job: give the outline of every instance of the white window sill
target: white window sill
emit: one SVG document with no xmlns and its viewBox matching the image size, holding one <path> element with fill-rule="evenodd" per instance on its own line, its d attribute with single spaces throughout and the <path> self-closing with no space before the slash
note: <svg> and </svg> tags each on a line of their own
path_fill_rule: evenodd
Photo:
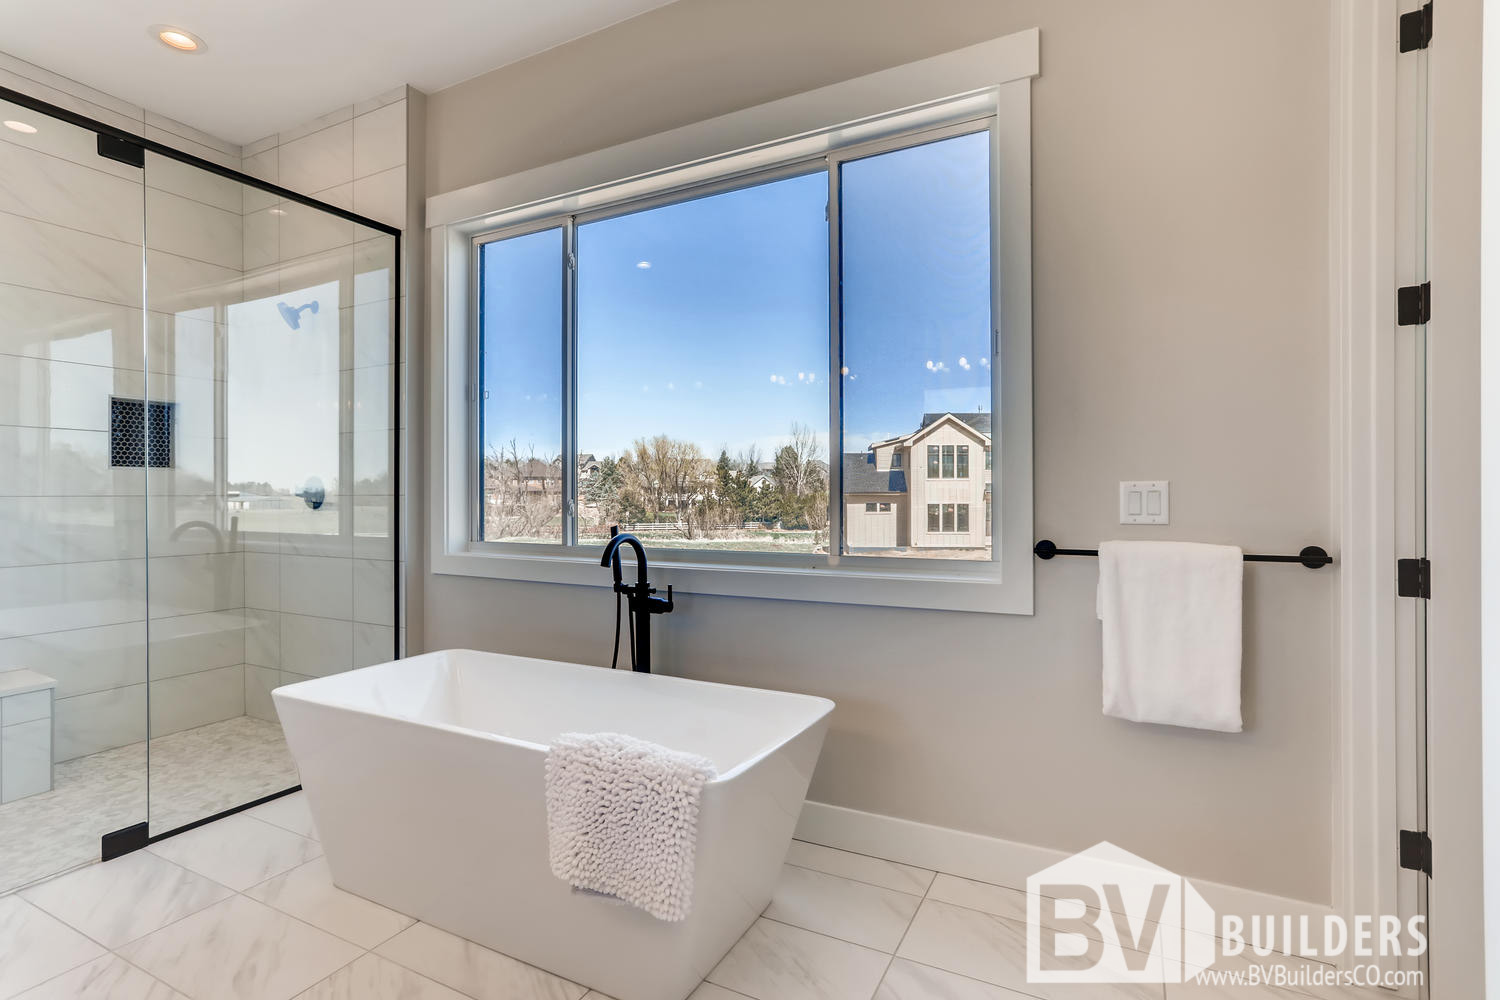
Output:
<svg viewBox="0 0 1500 1000">
<path fill-rule="evenodd" d="M 908 570 L 845 568 L 860 557 L 845 560 L 845 565 L 815 567 L 791 563 L 730 566 L 691 561 L 691 553 L 653 555 L 648 549 L 650 582 L 664 595 L 669 584 L 677 594 L 694 594 L 1000 614 L 1033 614 L 1033 603 L 1029 575 L 1023 587 L 1003 586 L 993 564 L 953 563 L 949 568 L 934 559 Z M 434 553 L 432 569 L 436 574 L 607 588 L 612 584 L 611 570 L 600 565 L 599 554 L 578 550 L 570 554 L 501 552 L 475 545 L 466 550 Z M 627 582 L 635 581 L 634 558 L 627 553 L 622 559 L 623 575 Z"/>
</svg>

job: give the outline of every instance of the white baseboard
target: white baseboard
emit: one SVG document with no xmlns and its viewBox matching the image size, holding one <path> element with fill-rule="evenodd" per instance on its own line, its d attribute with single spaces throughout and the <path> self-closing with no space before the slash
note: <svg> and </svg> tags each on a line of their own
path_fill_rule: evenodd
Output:
<svg viewBox="0 0 1500 1000">
<path fill-rule="evenodd" d="M 801 840 L 1022 890 L 1029 876 L 1070 856 L 1068 852 L 816 802 L 805 802 L 794 836 Z M 1323 917 L 1335 913 L 1330 905 L 1294 899 L 1190 877 L 1193 886 L 1218 914 L 1236 914 L 1248 919 L 1252 916 L 1291 916 L 1294 925 L 1305 915 L 1313 928 L 1321 928 Z M 1172 871 L 1171 858 L 1148 859 Z"/>
</svg>

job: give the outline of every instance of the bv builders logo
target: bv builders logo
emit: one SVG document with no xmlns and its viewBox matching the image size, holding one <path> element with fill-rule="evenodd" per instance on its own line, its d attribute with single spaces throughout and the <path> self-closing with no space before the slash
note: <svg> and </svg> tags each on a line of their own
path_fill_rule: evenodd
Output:
<svg viewBox="0 0 1500 1000">
<path fill-rule="evenodd" d="M 1186 879 L 1104 841 L 1096 846 L 1034 874 L 1028 879 L 1027 976 L 1032 983 L 1183 983 L 1214 964 L 1216 922 L 1213 910 Z"/>
</svg>

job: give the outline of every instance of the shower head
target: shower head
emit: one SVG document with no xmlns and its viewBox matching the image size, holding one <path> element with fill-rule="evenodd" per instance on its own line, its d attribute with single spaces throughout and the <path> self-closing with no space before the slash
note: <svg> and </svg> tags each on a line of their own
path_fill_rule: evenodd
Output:
<svg viewBox="0 0 1500 1000">
<path fill-rule="evenodd" d="M 300 329 L 301 315 L 302 311 L 309 311 L 315 315 L 319 309 L 319 303 L 315 300 L 299 307 L 294 307 L 285 302 L 278 302 L 277 308 L 282 318 L 293 331 Z"/>
</svg>

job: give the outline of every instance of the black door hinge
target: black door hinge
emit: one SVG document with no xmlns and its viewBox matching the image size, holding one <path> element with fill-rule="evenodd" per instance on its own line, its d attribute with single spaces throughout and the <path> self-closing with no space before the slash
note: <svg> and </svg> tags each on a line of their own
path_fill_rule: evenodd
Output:
<svg viewBox="0 0 1500 1000">
<path fill-rule="evenodd" d="M 1431 569 L 1429 560 L 1425 558 L 1398 559 L 1398 597 L 1431 598 Z"/>
<path fill-rule="evenodd" d="M 1433 33 L 1433 5 L 1429 1 L 1419 9 L 1401 15 L 1399 25 L 1400 52 L 1404 52 L 1425 49 L 1429 46 Z"/>
<path fill-rule="evenodd" d="M 1398 288 L 1397 303 L 1397 326 L 1410 326 L 1427 324 L 1431 318 L 1431 282 L 1425 282 L 1419 285 L 1403 286 Z"/>
<path fill-rule="evenodd" d="M 145 847 L 149 843 L 148 823 L 143 822 L 105 834 L 101 838 L 101 861 L 107 861 Z"/>
<path fill-rule="evenodd" d="M 1429 835 L 1424 831 L 1400 830 L 1400 868 L 1422 872 L 1430 878 L 1432 874 L 1432 845 Z"/>
<path fill-rule="evenodd" d="M 116 136 L 97 133 L 97 151 L 99 156 L 143 169 L 145 162 L 145 150 L 143 146 Z"/>
</svg>

